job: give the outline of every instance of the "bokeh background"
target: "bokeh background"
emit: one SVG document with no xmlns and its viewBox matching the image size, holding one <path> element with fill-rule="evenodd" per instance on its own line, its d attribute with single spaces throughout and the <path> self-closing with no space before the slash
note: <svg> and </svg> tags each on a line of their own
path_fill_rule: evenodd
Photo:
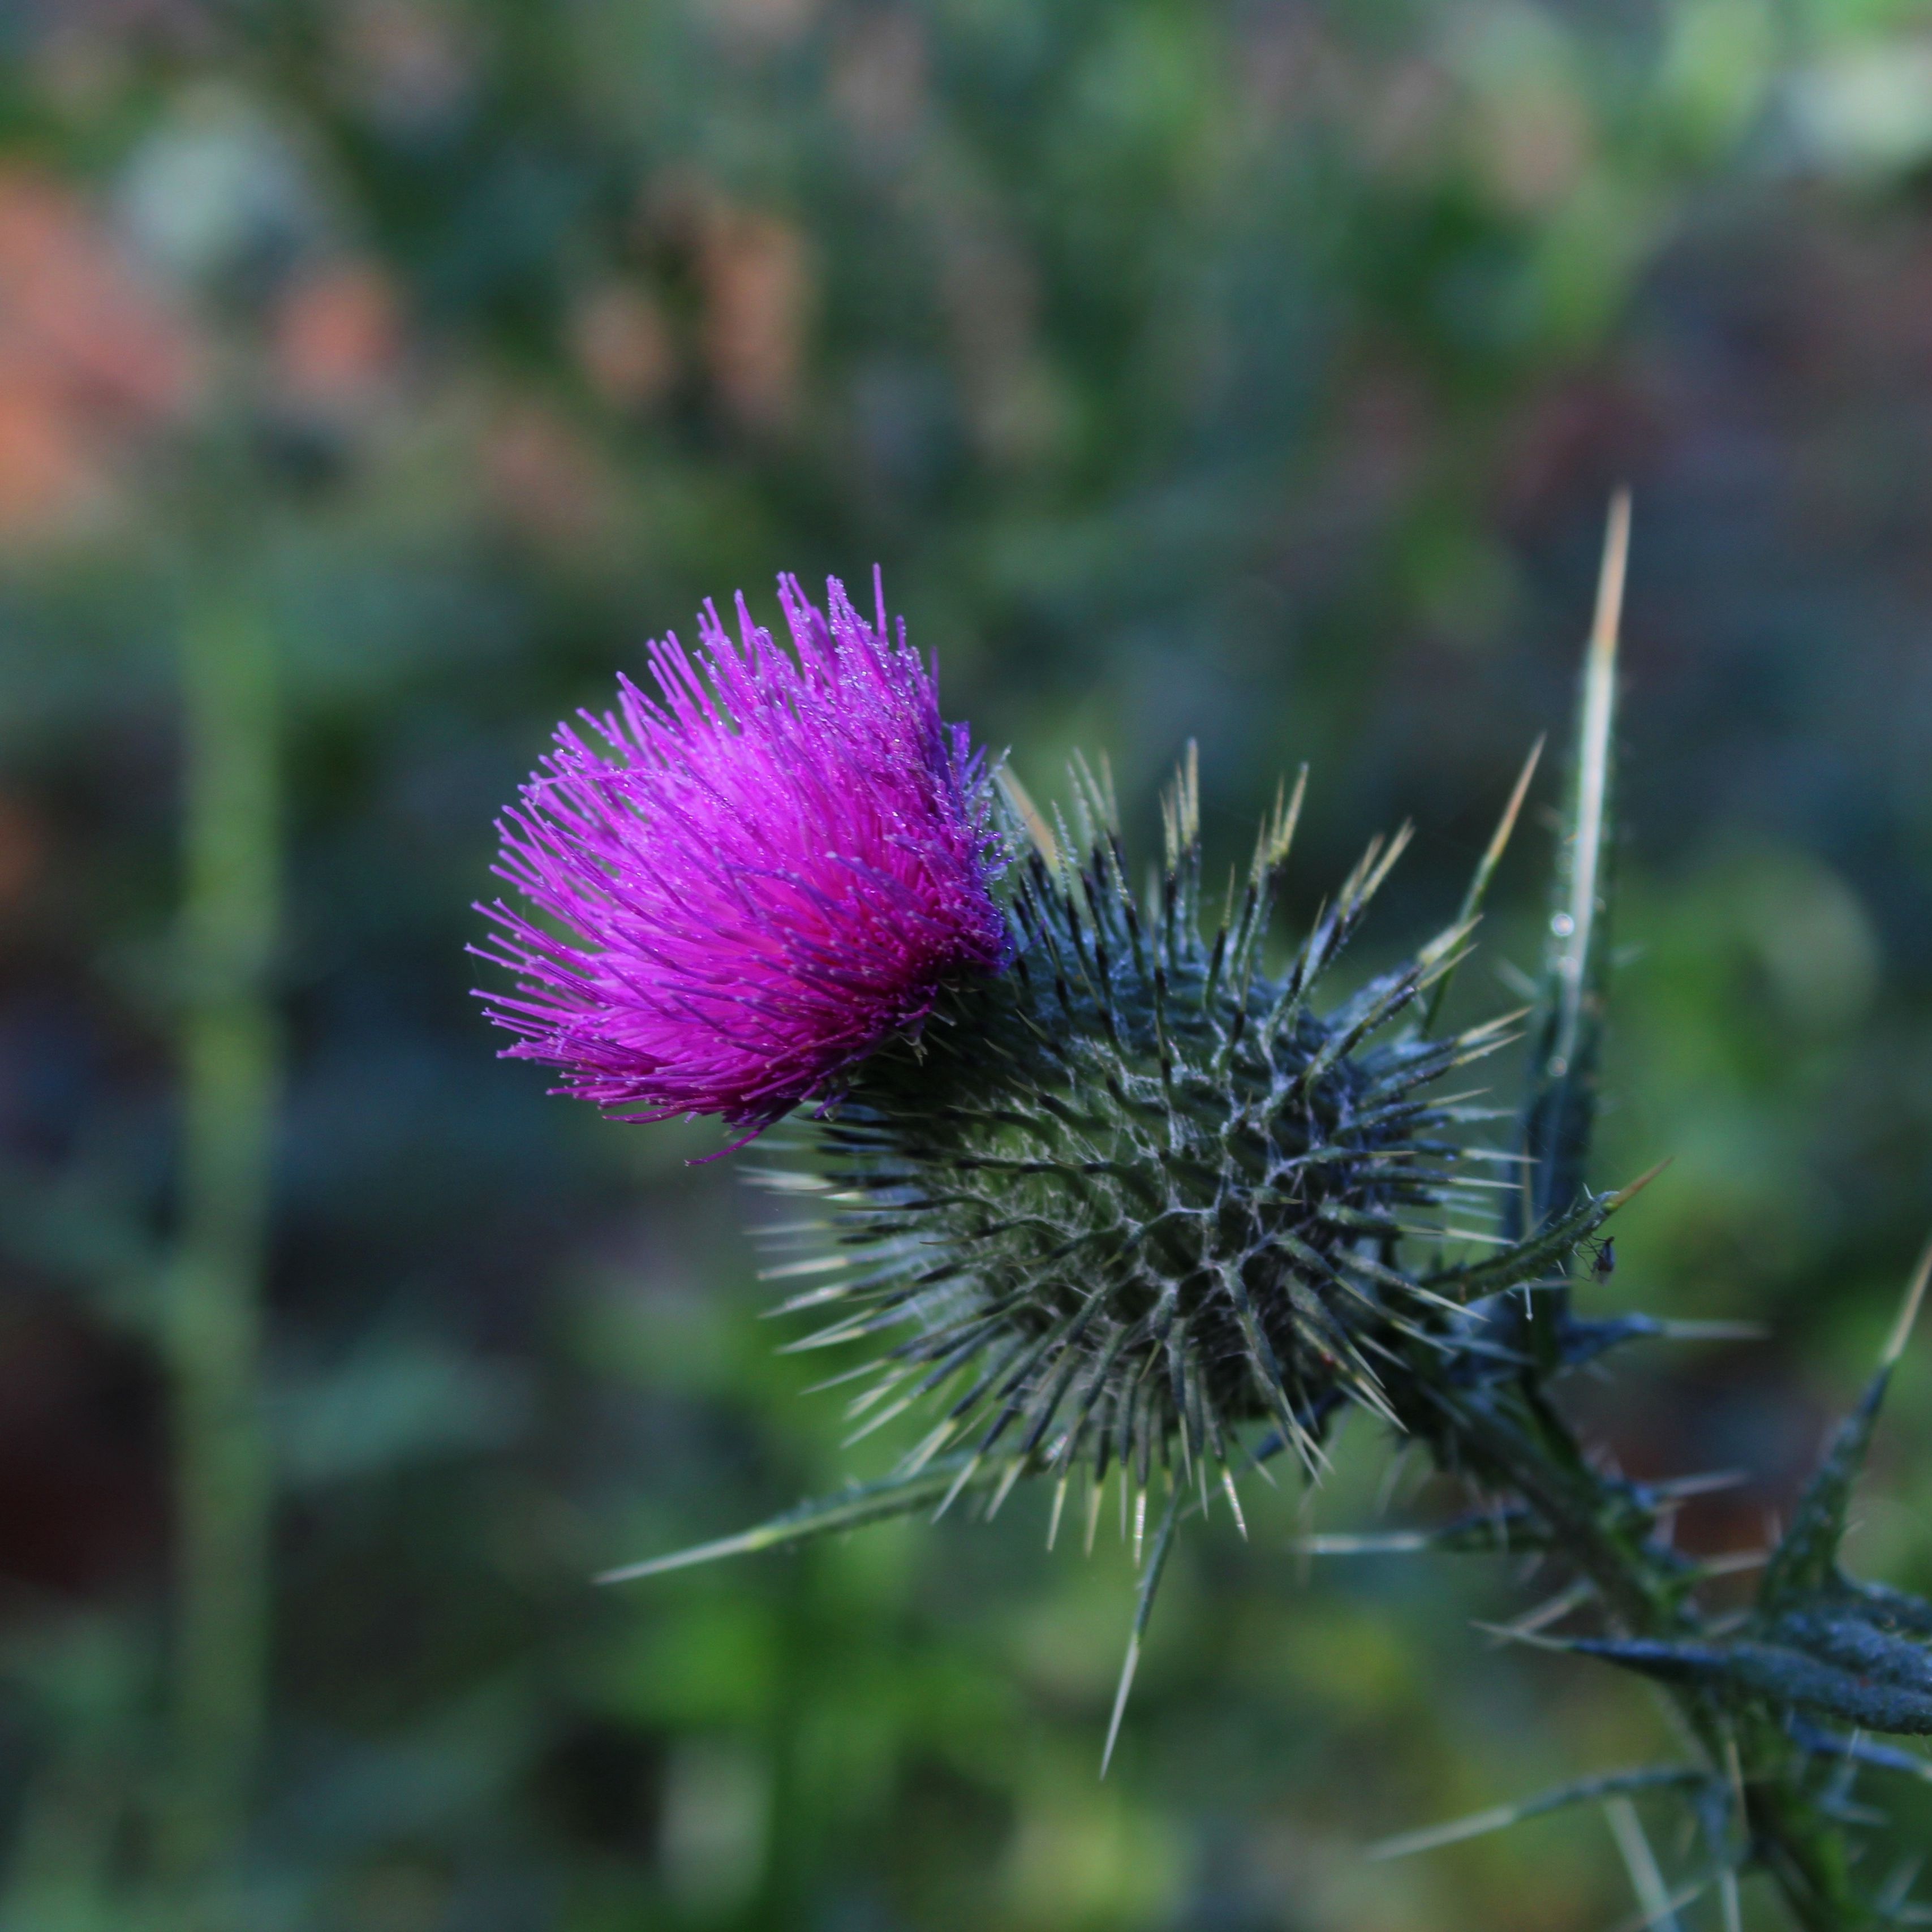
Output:
<svg viewBox="0 0 1932 1932">
<path fill-rule="evenodd" d="M 1094 1774 L 1130 1612 L 1126 1556 L 1042 1552 L 1042 1510 L 1023 1494 L 990 1527 L 948 1521 L 599 1592 L 595 1570 L 726 1531 L 888 1460 L 900 1443 L 842 1451 L 839 1406 L 761 1319 L 744 1192 L 706 1128 L 614 1126 L 508 1063 L 467 994 L 495 813 L 566 713 L 710 596 L 872 566 L 977 730 L 1046 794 L 1076 743 L 1109 754 L 1138 841 L 1166 766 L 1198 738 L 1214 842 L 1232 857 L 1282 767 L 1314 767 L 1294 901 L 1303 917 L 1372 830 L 1419 821 L 1360 969 L 1449 911 L 1534 735 L 1565 725 L 1609 490 L 1634 486 L 1620 984 L 1599 1185 L 1676 1156 L 1628 1219 L 1612 1299 L 1771 1325 L 1766 1342 L 1653 1352 L 1579 1394 L 1609 1454 L 1640 1472 L 1740 1468 L 1749 1485 L 1685 1518 L 1700 1547 L 1749 1550 L 1866 1370 L 1932 1209 L 1932 10 L 1892 0 L 13 0 L 0 13 L 0 1916 L 5 1932 L 1461 1932 L 1603 1928 L 1634 1910 L 1610 1833 L 1588 1810 L 1403 1864 L 1365 1862 L 1372 1840 L 1668 1748 L 1649 1702 L 1582 1664 L 1490 1646 L 1473 1628 L 1535 1600 L 1502 1564 L 1298 1560 L 1298 1532 L 1426 1520 L 1445 1500 L 1361 1430 L 1320 1496 L 1251 1499 L 1255 1540 L 1192 1534 L 1171 1569 L 1113 1774 Z M 1864 1566 L 1932 1583 L 1932 1373 L 1906 1367 L 1858 1532 Z M 1532 814 L 1462 1006 L 1513 1002 L 1492 962 L 1531 965 L 1549 825 Z M 1900 1846 L 1932 1841 L 1932 1808 L 1900 1798 Z"/>
</svg>

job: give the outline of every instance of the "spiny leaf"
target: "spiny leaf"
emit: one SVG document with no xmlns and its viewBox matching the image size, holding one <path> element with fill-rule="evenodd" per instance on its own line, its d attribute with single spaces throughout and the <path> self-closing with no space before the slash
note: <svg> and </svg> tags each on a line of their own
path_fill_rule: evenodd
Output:
<svg viewBox="0 0 1932 1932">
<path fill-rule="evenodd" d="M 1689 1767 L 1650 1767 L 1589 1778 L 1532 1798 L 1496 1807 L 1454 1822 L 1389 1838 L 1370 1846 L 1366 1855 L 1375 1861 L 1402 1858 L 1508 1828 L 1520 1822 L 1576 1804 L 1662 1788 L 1694 1787 L 1708 1781 L 1708 1774 Z"/>
<path fill-rule="evenodd" d="M 1858 1405 L 1840 1425 L 1766 1572 L 1759 1602 L 1766 1610 L 1823 1587 L 1834 1573 L 1845 1532 L 1850 1498 L 1864 1464 L 1889 1378 L 1882 1370 L 1868 1386 Z"/>
<path fill-rule="evenodd" d="M 1103 1749 L 1100 1774 L 1104 1778 L 1109 1766 L 1136 1672 L 1143 1638 L 1150 1615 L 1154 1600 L 1168 1554 L 1185 1494 L 1184 1487 L 1174 1484 L 1139 1584 L 1136 1614 Z"/>
<path fill-rule="evenodd" d="M 1888 1631 L 1907 1633 L 1932 1640 L 1932 1603 L 1883 1585 L 1851 1579 L 1841 1574 L 1833 1581 L 1832 1594 L 1840 1599 L 1855 1599 L 1865 1621 Z"/>
<path fill-rule="evenodd" d="M 1801 1748 L 1821 1758 L 1846 1760 L 1932 1784 L 1932 1761 L 1900 1748 L 1878 1743 L 1856 1734 L 1837 1735 L 1824 1732 L 1802 1721 L 1790 1726 L 1790 1736 Z"/>
<path fill-rule="evenodd" d="M 1932 1735 L 1932 1693 L 1874 1678 L 1791 1645 L 1748 1638 L 1732 1641 L 1670 1640 L 1648 1639 L 1581 1639 L 1554 1646 L 1598 1657 L 1644 1676 L 1768 1704 L 1778 1711 L 1801 1708 L 1821 1711 L 1861 1728 L 1894 1734 Z"/>
<path fill-rule="evenodd" d="M 808 1500 L 766 1522 L 732 1536 L 610 1570 L 594 1579 L 599 1584 L 616 1584 L 741 1555 L 780 1547 L 920 1510 L 945 1498 L 974 1459 L 962 1453 L 928 1462 L 914 1474 L 896 1474 L 864 1485 L 854 1485 L 836 1496 Z M 971 1473 L 971 1486 L 992 1486 L 1002 1478 L 1004 1461 L 996 1461 Z"/>
<path fill-rule="evenodd" d="M 1833 1592 L 1814 1605 L 1784 1614 L 1772 1628 L 1775 1634 L 1805 1653 L 1876 1683 L 1932 1697 L 1932 1650 L 1879 1624 L 1867 1616 L 1862 1599 Z"/>
<path fill-rule="evenodd" d="M 1538 736 L 1521 771 L 1498 824 L 1470 882 L 1455 925 L 1466 930 L 1472 927 L 1480 910 L 1492 878 L 1508 846 L 1546 744 L 1545 736 Z M 1426 1034 L 1433 1030 L 1454 974 L 1455 963 L 1450 964 L 1438 980 L 1424 1012 L 1423 1030 Z"/>
<path fill-rule="evenodd" d="M 1538 1237 L 1487 1259 L 1439 1271 L 1422 1277 L 1424 1286 L 1436 1288 L 1452 1287 L 1465 1297 L 1496 1292 L 1534 1279 L 1564 1259 L 1574 1249 L 1666 1168 L 1670 1161 L 1660 1162 L 1616 1192 L 1601 1196 L 1586 1196 L 1582 1202 L 1548 1226 Z"/>
<path fill-rule="evenodd" d="M 1555 898 L 1542 982 L 1540 1019 L 1532 1045 L 1520 1144 L 1534 1161 L 1528 1200 L 1512 1208 L 1505 1230 L 1515 1239 L 1567 1210 L 1581 1191 L 1596 1108 L 1595 1084 L 1610 962 L 1609 862 L 1614 834 L 1612 790 L 1616 657 L 1629 530 L 1629 495 L 1619 490 L 1610 508 L 1594 622 L 1582 678 L 1569 802 L 1558 850 Z"/>
<path fill-rule="evenodd" d="M 1808 1486 L 1763 1579 L 1758 1603 L 1767 1612 L 1822 1589 L 1835 1576 L 1850 1498 L 1863 1468 L 1892 1372 L 1904 1350 L 1932 1276 L 1932 1244 L 1928 1244 L 1906 1291 L 1900 1318 L 1881 1357 L 1880 1366 L 1856 1406 L 1840 1425 L 1819 1468 Z"/>
</svg>

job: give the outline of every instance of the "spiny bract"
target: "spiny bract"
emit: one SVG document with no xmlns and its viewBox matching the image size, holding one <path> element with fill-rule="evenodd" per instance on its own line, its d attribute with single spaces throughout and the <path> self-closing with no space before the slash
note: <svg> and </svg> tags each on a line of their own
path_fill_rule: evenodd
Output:
<svg viewBox="0 0 1932 1932">
<path fill-rule="evenodd" d="M 818 1139 L 809 1169 L 758 1177 L 826 1211 L 769 1232 L 802 1252 L 770 1274 L 814 1282 L 785 1307 L 832 1310 L 835 1320 L 799 1346 L 888 1339 L 852 1409 L 863 1434 L 925 1400 L 941 1412 L 900 1473 L 910 1476 L 945 1450 L 958 1468 L 946 1497 L 991 1483 L 996 1504 L 1024 1473 L 1056 1478 L 1055 1528 L 1071 1478 L 1090 1477 L 1088 1532 L 1112 1465 L 1134 1492 L 1137 1543 L 1155 1463 L 1205 1488 L 1212 1471 L 1239 1515 L 1232 1478 L 1242 1462 L 1289 1445 L 1313 1466 L 1331 1415 L 1351 1400 L 1400 1422 L 1414 1410 L 1413 1362 L 1475 1346 L 1467 1301 L 1560 1267 L 1595 1204 L 1526 1243 L 1505 1244 L 1491 1231 L 1492 1210 L 1515 1185 L 1516 1159 L 1448 1137 L 1490 1112 L 1424 1090 L 1505 1041 L 1514 1015 L 1445 1038 L 1418 1023 L 1387 1031 L 1454 968 L 1473 922 L 1466 918 L 1336 1006 L 1318 1009 L 1315 994 L 1406 842 L 1407 832 L 1371 847 L 1280 972 L 1264 970 L 1262 952 L 1304 784 L 1262 825 L 1245 884 L 1204 933 L 1197 772 L 1192 754 L 1166 802 L 1166 864 L 1141 902 L 1130 889 L 1108 785 L 1076 771 L 1077 842 L 1047 826 L 1015 785 L 1009 969 L 948 990 L 919 1042 L 894 1043 L 866 1063 Z M 1491 1246 L 1485 1259 L 1443 1268 L 1440 1246 L 1468 1233 Z M 1429 1272 L 1404 1265 L 1418 1240 L 1437 1250 Z"/>
</svg>

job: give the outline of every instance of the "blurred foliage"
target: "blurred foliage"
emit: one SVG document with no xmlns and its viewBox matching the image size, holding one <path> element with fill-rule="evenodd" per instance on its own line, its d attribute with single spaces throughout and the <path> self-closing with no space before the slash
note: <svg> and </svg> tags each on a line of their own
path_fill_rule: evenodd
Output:
<svg viewBox="0 0 1932 1932">
<path fill-rule="evenodd" d="M 1678 1156 L 1625 1229 L 1616 1290 L 1675 1312 L 1763 1317 L 1757 1348 L 1660 1355 L 1609 1393 L 1582 1390 L 1610 1453 L 1636 1471 L 1739 1466 L 1754 1486 L 1687 1512 L 1684 1534 L 1747 1547 L 1786 1502 L 1827 1417 L 1864 1378 L 1932 1198 L 1932 22 L 1907 0 L 28 0 L 0 12 L 0 1702 L 6 1932 L 226 1923 L 362 1932 L 889 1928 L 1538 1930 L 1610 1923 L 1628 1891 L 1600 1820 L 1584 1815 L 1406 1864 L 1369 1864 L 1384 1833 L 1636 1759 L 1658 1720 L 1610 1674 L 1482 1648 L 1466 1625 L 1515 1600 L 1500 1570 L 1369 1564 L 1304 1575 L 1285 1550 L 1297 1506 L 1179 1550 L 1113 1775 L 1095 1780 L 1128 1615 L 1124 1556 L 1084 1563 L 1018 1499 L 993 1526 L 900 1527 L 792 1558 L 596 1592 L 596 1568 L 736 1526 L 887 1456 L 841 1451 L 836 1401 L 776 1356 L 727 1166 L 686 1167 L 703 1131 L 623 1130 L 547 1099 L 494 1043 L 464 991 L 491 818 L 550 722 L 596 700 L 643 640 L 782 568 L 860 578 L 873 562 L 976 726 L 1040 792 L 1076 742 L 1106 748 L 1142 834 L 1162 768 L 1202 742 L 1210 833 L 1232 855 L 1277 771 L 1315 764 L 1302 910 L 1373 830 L 1413 814 L 1422 833 L 1379 916 L 1389 951 L 1451 909 L 1526 746 L 1562 722 L 1605 502 L 1635 500 L 1622 936 L 1600 1184 Z M 280 940 L 250 1010 L 279 1022 L 261 1412 L 278 1486 L 266 1742 L 229 1889 L 204 1898 L 158 1887 L 155 1822 L 181 1772 L 167 1714 L 176 1546 L 163 1360 L 171 1260 L 186 1237 L 176 1039 L 206 1000 L 183 940 L 180 649 L 203 593 L 239 601 L 272 657 L 282 770 Z M 1932 1375 L 1910 1360 L 1882 1442 L 1858 1559 L 1924 1587 Z M 1484 958 L 1532 962 L 1545 854 L 1520 842 Z M 1358 1525 L 1376 1506 L 1388 1454 L 1364 1431 L 1312 1508 Z"/>
</svg>

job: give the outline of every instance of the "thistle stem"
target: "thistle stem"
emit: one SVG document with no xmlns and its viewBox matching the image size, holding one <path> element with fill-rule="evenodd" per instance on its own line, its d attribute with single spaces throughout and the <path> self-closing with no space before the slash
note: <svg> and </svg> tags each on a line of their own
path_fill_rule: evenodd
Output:
<svg viewBox="0 0 1932 1932">
<path fill-rule="evenodd" d="M 270 1149 L 280 1079 L 280 1040 L 268 982 L 280 906 L 279 782 L 272 646 L 254 602 L 228 582 L 200 590 L 190 603 L 180 639 L 184 754 L 184 897 L 181 921 L 182 1144 L 178 1231 L 169 1284 L 165 1340 L 172 1402 L 177 1576 L 172 1687 L 174 1756 L 159 1847 L 163 1870 L 202 1923 L 220 1923 L 213 1900 L 242 1834 L 263 1716 L 268 1639 L 271 1474 L 260 1402 L 260 1301 L 268 1214 Z"/>
<path fill-rule="evenodd" d="M 1658 1541 L 1630 1510 L 1628 1493 L 1592 1466 L 1573 1432 L 1533 1380 L 1510 1386 L 1442 1394 L 1435 1439 L 1446 1457 L 1481 1484 L 1520 1494 L 1547 1527 L 1558 1550 L 1594 1586 L 1610 1616 L 1624 1635 L 1656 1638 L 1698 1635 L 1703 1622 L 1692 1600 L 1684 1561 Z M 1841 1827 L 1826 1814 L 1802 1783 L 1803 1756 L 1778 1726 L 1762 1716 L 1732 1710 L 1696 1687 L 1664 1686 L 1714 1777 L 1726 1777 L 1734 1748 L 1754 1850 L 1804 1932 L 1867 1932 L 1882 1922 L 1851 1885 L 1850 1853 Z"/>
</svg>

